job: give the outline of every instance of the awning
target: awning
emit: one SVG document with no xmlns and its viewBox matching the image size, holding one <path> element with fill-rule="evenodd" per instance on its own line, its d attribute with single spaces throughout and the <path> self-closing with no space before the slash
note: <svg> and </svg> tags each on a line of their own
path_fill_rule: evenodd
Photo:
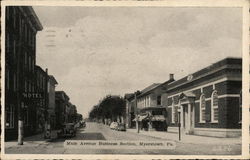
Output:
<svg viewBox="0 0 250 160">
<path fill-rule="evenodd" d="M 152 115 L 151 121 L 165 121 L 167 119 L 163 116 L 165 115 L 154 115 L 153 117 Z"/>
<path fill-rule="evenodd" d="M 147 116 L 149 115 L 138 115 L 138 121 L 141 121 L 149 117 Z M 135 118 L 131 121 L 136 121 L 136 118 Z"/>
<path fill-rule="evenodd" d="M 149 116 L 147 115 L 142 115 L 144 116 L 139 116 L 139 121 L 141 121 L 147 118 Z"/>
</svg>

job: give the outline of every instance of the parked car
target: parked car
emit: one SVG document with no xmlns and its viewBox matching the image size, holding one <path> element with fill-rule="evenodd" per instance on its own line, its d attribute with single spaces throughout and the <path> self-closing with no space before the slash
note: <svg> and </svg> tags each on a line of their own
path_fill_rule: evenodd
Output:
<svg viewBox="0 0 250 160">
<path fill-rule="evenodd" d="M 67 124 L 63 124 L 61 128 L 57 133 L 57 135 L 59 138 L 62 137 L 75 137 L 76 135 L 76 128 L 74 123 L 65 123 Z"/>
<path fill-rule="evenodd" d="M 126 131 L 126 125 L 124 123 L 120 123 L 119 125 L 118 123 L 117 130 L 120 131 Z"/>
<path fill-rule="evenodd" d="M 86 126 L 86 122 L 84 121 L 80 121 L 80 127 L 81 127 L 85 128 Z"/>
<path fill-rule="evenodd" d="M 118 125 L 118 123 L 116 122 L 112 122 L 110 125 L 110 129 L 115 129 L 113 130 L 117 129 Z"/>
</svg>

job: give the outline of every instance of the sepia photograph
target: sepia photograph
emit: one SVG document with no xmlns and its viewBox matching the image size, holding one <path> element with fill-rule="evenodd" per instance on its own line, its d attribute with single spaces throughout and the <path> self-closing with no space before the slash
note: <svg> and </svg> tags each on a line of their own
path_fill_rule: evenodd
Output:
<svg viewBox="0 0 250 160">
<path fill-rule="evenodd" d="M 111 155 L 212 155 L 241 156 L 243 152 L 243 93 L 243 72 L 245 59 L 249 59 L 243 45 L 244 12 L 243 5 L 216 6 L 198 6 L 122 5 L 55 5 L 37 5 L 38 3 L 23 3 L 16 5 L 12 2 L 4 4 L 2 8 L 2 22 L 3 36 L 1 62 L 2 79 L 1 83 L 2 127 L 2 151 L 6 155 L 25 154 L 38 155 Z"/>
</svg>

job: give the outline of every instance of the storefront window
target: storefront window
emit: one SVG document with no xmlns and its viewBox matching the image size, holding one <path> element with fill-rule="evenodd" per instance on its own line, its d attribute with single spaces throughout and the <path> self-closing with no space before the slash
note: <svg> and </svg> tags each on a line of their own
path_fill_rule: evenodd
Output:
<svg viewBox="0 0 250 160">
<path fill-rule="evenodd" d="M 217 124 L 218 120 L 218 95 L 217 91 L 214 91 L 212 94 L 212 103 L 211 112 L 212 118 L 212 122 L 216 122 Z"/>
<path fill-rule="evenodd" d="M 201 95 L 200 100 L 200 122 L 203 123 L 205 122 L 205 106 L 206 108 L 205 96 L 203 95 Z"/>
<path fill-rule="evenodd" d="M 6 128 L 14 128 L 14 107 L 15 106 L 11 105 L 6 108 L 6 109 L 5 124 Z"/>
</svg>

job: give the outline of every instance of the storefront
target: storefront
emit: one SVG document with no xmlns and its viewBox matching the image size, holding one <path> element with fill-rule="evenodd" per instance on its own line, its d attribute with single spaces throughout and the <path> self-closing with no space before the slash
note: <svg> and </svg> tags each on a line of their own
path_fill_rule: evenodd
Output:
<svg viewBox="0 0 250 160">
<path fill-rule="evenodd" d="M 141 108 L 139 115 L 138 114 L 138 119 L 140 127 L 141 130 L 150 131 L 154 130 L 157 131 L 167 131 L 167 112 L 165 108 L 161 107 L 150 107 L 142 109 Z M 132 121 L 136 121 L 136 117 L 135 119 Z"/>
</svg>

